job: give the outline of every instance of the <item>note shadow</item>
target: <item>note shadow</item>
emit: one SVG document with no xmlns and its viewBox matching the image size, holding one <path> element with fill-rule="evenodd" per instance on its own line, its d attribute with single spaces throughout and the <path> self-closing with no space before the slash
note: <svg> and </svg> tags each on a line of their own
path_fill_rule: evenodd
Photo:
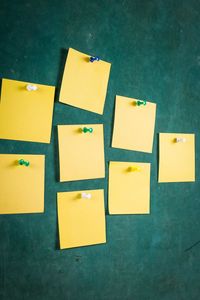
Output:
<svg viewBox="0 0 200 300">
<path fill-rule="evenodd" d="M 2 79 L 0 79 L 0 95 L 1 93 L 2 83 Z M 1 96 L 0 98 L 0 105 L 1 103 Z"/>
<path fill-rule="evenodd" d="M 67 56 L 69 50 L 64 48 L 61 48 L 60 53 L 60 65 L 58 70 L 57 81 L 55 96 L 55 102 L 58 102 L 60 91 L 62 80 L 64 70 Z"/>
<path fill-rule="evenodd" d="M 90 57 L 84 57 L 83 60 L 88 63 L 89 61 L 90 63 Z"/>
<path fill-rule="evenodd" d="M 112 112 L 111 123 L 111 129 L 110 133 L 111 131 L 110 137 L 109 144 L 112 149 L 112 142 L 113 136 L 115 119 L 116 105 L 116 96 L 115 99 L 114 108 Z"/>
<path fill-rule="evenodd" d="M 159 133 L 157 133 L 157 138 L 156 136 L 157 140 L 157 183 L 159 179 Z"/>
<path fill-rule="evenodd" d="M 58 148 L 59 150 L 58 141 L 58 130 L 57 126 L 54 126 L 53 130 L 54 132 L 54 160 L 55 174 L 55 178 L 56 182 L 59 182 L 60 181 L 60 177 L 59 173 L 60 175 L 59 164 L 59 152 Z"/>
<path fill-rule="evenodd" d="M 56 207 L 56 230 L 55 245 L 55 250 L 60 250 L 60 245 L 59 232 L 58 217 L 58 212 Z"/>
</svg>

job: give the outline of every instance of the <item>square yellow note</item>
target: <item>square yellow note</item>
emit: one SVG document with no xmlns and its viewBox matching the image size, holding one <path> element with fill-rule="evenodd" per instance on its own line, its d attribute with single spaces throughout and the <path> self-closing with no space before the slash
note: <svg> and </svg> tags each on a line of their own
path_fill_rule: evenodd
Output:
<svg viewBox="0 0 200 300">
<path fill-rule="evenodd" d="M 103 124 L 91 124 L 89 125 L 58 125 L 59 150 L 60 170 L 60 181 L 68 181 L 88 179 L 101 178 L 105 178 L 105 166 L 104 149 Z M 87 131 L 83 133 L 83 129 Z"/>
<path fill-rule="evenodd" d="M 45 155 L 1 154 L 0 155 L 0 180 L 1 184 L 0 193 L 0 214 L 7 214 L 30 213 L 39 213 L 44 212 L 44 171 Z M 20 165 L 18 160 L 24 160 L 20 162 L 23 163 L 29 162 L 29 167 L 24 164 Z"/>
<path fill-rule="evenodd" d="M 26 82 L 4 79 L 2 81 L 1 99 L 0 102 L 0 139 L 6 139 L 37 142 L 50 143 L 54 98 L 55 87 L 42 85 L 32 85 L 37 87 L 37 90 L 28 91 L 26 87 L 30 83 Z"/>
<path fill-rule="evenodd" d="M 67 59 L 63 76 L 59 99 L 60 102 L 67 104 L 86 110 L 100 114 L 103 114 L 103 112 L 108 83 L 111 64 L 101 60 L 99 61 L 91 62 L 89 61 L 90 57 L 89 55 L 82 53 L 71 48 L 69 48 Z"/>
<path fill-rule="evenodd" d="M 109 167 L 109 214 L 149 214 L 150 210 L 150 163 L 126 162 L 115 162 L 111 161 Z"/>
<path fill-rule="evenodd" d="M 152 153 L 153 140 L 154 134 L 155 119 L 156 113 L 156 103 L 146 102 L 146 105 L 137 106 L 136 104 L 139 100 L 120 96 L 116 96 L 115 116 L 113 136 L 112 143 L 112 147 L 130 150 Z"/>
<path fill-rule="evenodd" d="M 160 133 L 159 136 L 159 182 L 186 182 L 195 181 L 195 134 Z"/>
<path fill-rule="evenodd" d="M 60 245 L 60 249 L 70 248 L 104 243 L 106 242 L 105 218 L 104 201 L 104 190 L 85 190 L 87 191 L 65 192 L 57 193 L 58 215 L 59 233 Z"/>
</svg>

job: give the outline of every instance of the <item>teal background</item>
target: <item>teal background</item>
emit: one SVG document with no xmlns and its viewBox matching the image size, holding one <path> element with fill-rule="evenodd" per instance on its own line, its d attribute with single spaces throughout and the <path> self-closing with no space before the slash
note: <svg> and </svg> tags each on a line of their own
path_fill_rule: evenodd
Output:
<svg viewBox="0 0 200 300">
<path fill-rule="evenodd" d="M 200 45 L 199 41 L 200 25 L 200 2 L 193 0 L 188 1 L 134 0 L 113 1 L 99 0 L 90 1 L 22 0 L 0 0 L 0 77 L 58 86 L 55 104 L 51 144 L 45 144 L 0 140 L 0 153 L 46 154 L 45 207 L 45 214 L 15 215 L 0 215 L 0 299 L 5 300 L 47 300 L 187 300 L 200 300 L 200 216 L 199 160 L 200 144 L 199 138 L 200 120 L 199 92 L 200 88 Z M 57 191 L 69 191 L 82 189 L 105 188 L 105 204 L 107 213 L 108 160 L 151 162 L 151 215 L 106 216 L 107 226 L 107 244 L 60 251 L 58 239 L 56 196 Z M 58 183 L 58 153 L 56 124 L 103 123 L 105 128 L 106 179 L 62 183 Z M 112 63 L 111 73 L 103 116 L 58 103 L 58 93 L 66 52 L 69 47 L 94 55 L 98 55 L 103 59 Z M 158 104 L 153 153 L 149 154 L 110 148 L 113 120 L 115 94 L 144 99 L 150 99 Z M 158 132 L 183 132 L 196 134 L 196 183 L 157 184 L 158 158 Z"/>
</svg>

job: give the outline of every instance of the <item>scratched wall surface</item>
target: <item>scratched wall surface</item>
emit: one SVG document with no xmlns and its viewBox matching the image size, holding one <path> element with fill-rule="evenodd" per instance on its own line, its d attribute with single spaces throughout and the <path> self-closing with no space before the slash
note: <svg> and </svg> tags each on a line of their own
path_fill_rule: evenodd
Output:
<svg viewBox="0 0 200 300">
<path fill-rule="evenodd" d="M 56 95 L 51 142 L 50 145 L 0 140 L 0 153 L 41 153 L 46 155 L 45 214 L 17 215 L 0 215 L 0 299 L 5 300 L 44 300 L 147 300 L 198 300 L 200 296 L 200 236 L 199 227 L 200 189 L 199 185 L 200 147 L 199 133 L 200 125 L 200 45 L 199 41 L 200 23 L 200 2 L 196 0 L 167 1 L 153 0 L 135 0 L 113 1 L 100 0 L 88 1 L 84 0 L 68 1 L 17 0 L 13 1 L 0 0 L 0 73 L 1 77 L 53 85 L 59 86 L 67 48 L 72 47 L 83 52 L 101 56 L 105 60 L 112 62 L 112 67 L 105 107 L 105 112 L 103 116 L 80 110 L 57 102 Z M 60 251 L 58 245 L 56 195 L 57 191 L 70 191 L 78 189 L 105 188 L 105 203 L 107 212 L 108 160 L 152 162 L 151 183 L 151 215 L 106 216 L 107 226 L 107 244 Z M 105 123 L 106 179 L 62 183 L 58 183 L 58 156 L 56 124 Z M 158 105 L 153 154 L 119 150 L 110 148 L 115 94 L 156 101 Z M 196 183 L 157 184 L 158 160 L 158 132 L 177 132 L 196 133 Z"/>
</svg>

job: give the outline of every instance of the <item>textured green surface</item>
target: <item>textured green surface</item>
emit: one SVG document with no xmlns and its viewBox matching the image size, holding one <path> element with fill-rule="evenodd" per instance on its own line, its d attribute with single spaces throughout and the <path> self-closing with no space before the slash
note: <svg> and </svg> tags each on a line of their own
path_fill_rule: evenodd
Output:
<svg viewBox="0 0 200 300">
<path fill-rule="evenodd" d="M 36 0 L 0 0 L 0 76 L 15 79 L 59 86 L 67 48 L 71 47 L 92 55 L 97 55 L 112 63 L 104 116 L 98 115 L 58 103 L 56 97 L 51 145 L 24 142 L 0 141 L 0 153 L 46 153 L 45 214 L 0 216 L 0 300 L 21 300 L 25 299 L 44 300 L 171 300 L 198 300 L 200 296 L 200 236 L 199 228 L 200 222 L 199 154 L 200 150 L 199 132 L 200 126 L 200 46 L 199 42 L 200 24 L 200 1 L 129 0 L 117 1 L 96 0 L 92 1 Z M 58 238 L 56 210 L 56 192 L 90 188 L 105 188 L 105 203 L 107 209 L 107 180 L 93 180 L 64 183 L 58 183 L 58 173 L 57 124 L 96 123 L 105 123 L 106 175 L 109 160 L 142 161 L 152 163 L 151 182 L 151 215 L 106 216 L 107 224 L 107 244 L 60 251 L 58 247 Z M 116 94 L 143 99 L 150 99 L 158 103 L 156 130 L 153 155 L 114 149 L 110 148 L 113 118 L 114 98 Z M 177 132 L 196 133 L 196 152 L 197 182 L 193 183 L 157 184 L 158 157 L 157 132 Z"/>
</svg>

